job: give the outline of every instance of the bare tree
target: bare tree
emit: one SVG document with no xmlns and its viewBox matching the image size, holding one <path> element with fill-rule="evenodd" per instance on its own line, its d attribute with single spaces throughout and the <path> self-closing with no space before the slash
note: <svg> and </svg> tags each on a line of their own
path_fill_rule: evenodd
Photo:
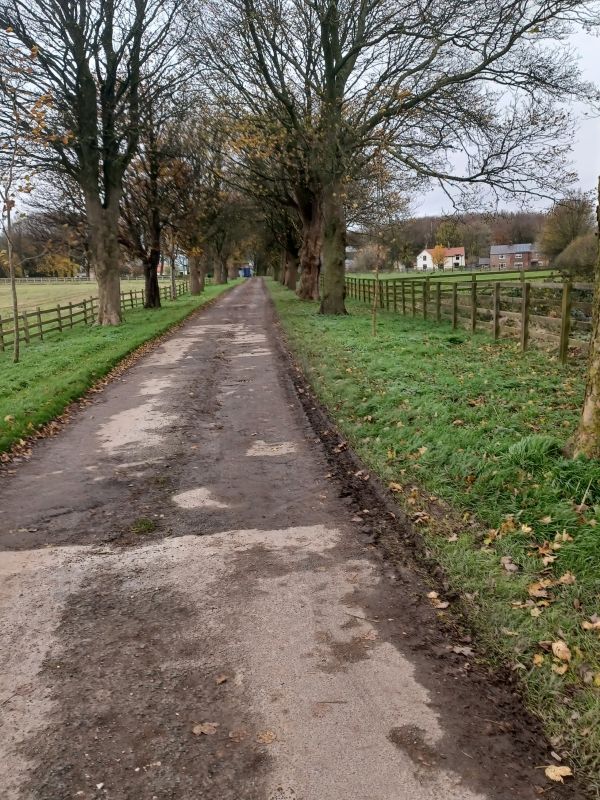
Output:
<svg viewBox="0 0 600 800">
<path fill-rule="evenodd" d="M 29 81 L 32 92 L 52 96 L 52 111 L 44 121 L 44 133 L 49 146 L 39 151 L 38 162 L 42 167 L 62 170 L 81 186 L 89 228 L 90 256 L 99 287 L 98 323 L 112 325 L 121 322 L 119 275 L 118 223 L 123 177 L 138 145 L 140 115 L 153 103 L 166 75 L 179 61 L 172 34 L 177 4 L 172 0 L 85 0 L 75 3 L 58 0 L 0 0 L 0 27 L 16 53 L 23 47 L 35 54 Z"/>
<path fill-rule="evenodd" d="M 592 88 L 581 84 L 570 54 L 555 44 L 582 9 L 581 0 L 472 0 L 441 0 L 435 3 L 392 0 L 223 0 L 216 9 L 208 4 L 201 21 L 202 50 L 219 99 L 275 118 L 288 134 L 287 150 L 304 165 L 311 204 L 321 221 L 321 253 L 324 275 L 323 313 L 344 313 L 344 258 L 348 183 L 365 161 L 383 151 L 408 173 L 451 186 L 492 186 L 496 192 L 536 194 L 562 189 L 569 177 L 563 160 L 569 144 L 570 120 L 556 105 L 565 96 L 590 97 Z"/>
</svg>

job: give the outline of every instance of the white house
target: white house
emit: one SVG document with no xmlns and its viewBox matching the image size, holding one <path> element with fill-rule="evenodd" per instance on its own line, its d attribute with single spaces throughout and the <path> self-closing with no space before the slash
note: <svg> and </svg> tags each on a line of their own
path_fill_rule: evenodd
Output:
<svg viewBox="0 0 600 800">
<path fill-rule="evenodd" d="M 460 269 L 465 267 L 465 247 L 456 247 L 454 248 L 443 248 L 443 254 L 444 258 L 443 267 L 444 270 Z M 417 256 L 416 267 L 417 271 L 431 271 L 439 269 L 439 265 L 435 264 L 433 259 L 434 249 L 425 249 Z"/>
</svg>

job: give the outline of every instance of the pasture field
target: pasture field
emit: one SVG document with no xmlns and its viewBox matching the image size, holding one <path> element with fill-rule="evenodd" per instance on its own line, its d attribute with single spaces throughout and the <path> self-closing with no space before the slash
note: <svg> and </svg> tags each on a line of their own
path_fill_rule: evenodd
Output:
<svg viewBox="0 0 600 800">
<path fill-rule="evenodd" d="M 20 311 L 35 310 L 38 306 L 42 309 L 53 307 L 59 304 L 65 304 L 78 302 L 98 294 L 97 283 L 93 282 L 69 283 L 45 283 L 33 284 L 23 283 L 17 285 L 17 289 Z M 12 304 L 9 283 L 1 282 L 0 287 L 0 316 L 12 316 Z M 144 282 L 140 280 L 121 280 L 121 291 L 138 290 L 143 288 Z"/>
<path fill-rule="evenodd" d="M 528 706 L 541 718 L 559 753 L 568 754 L 580 775 L 584 773 L 597 793 L 600 789 L 600 462 L 570 458 L 566 448 L 578 422 L 584 387 L 583 364 L 562 366 L 557 359 L 536 351 L 521 352 L 514 341 L 495 341 L 485 333 L 472 334 L 441 324 L 379 311 L 377 337 L 372 336 L 369 308 L 349 300 L 350 317 L 333 318 L 316 314 L 316 304 L 300 302 L 294 294 L 271 281 L 270 288 L 293 354 L 341 433 L 371 471 L 386 483 L 423 538 L 430 555 L 441 565 L 489 663 L 507 665 L 517 677 Z"/>
</svg>

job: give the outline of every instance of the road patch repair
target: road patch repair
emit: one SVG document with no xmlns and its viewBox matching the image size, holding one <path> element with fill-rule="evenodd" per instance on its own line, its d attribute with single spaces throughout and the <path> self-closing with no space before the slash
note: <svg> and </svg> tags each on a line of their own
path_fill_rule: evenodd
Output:
<svg viewBox="0 0 600 800">
<path fill-rule="evenodd" d="M 334 470 L 297 397 L 263 283 L 255 279 L 235 288 L 110 384 L 55 437 L 37 443 L 30 460 L 2 478 L 0 686 L 0 783 L 2 800 L 61 800 L 68 798 L 130 800 L 503 800 L 583 797 L 575 785 L 551 785 L 543 773 L 552 757 L 537 724 L 525 715 L 511 687 L 491 679 L 473 644 L 427 596 L 432 590 L 410 558 L 386 560 L 375 542 L 368 514 L 357 517 L 351 507 L 356 500 Z"/>
</svg>

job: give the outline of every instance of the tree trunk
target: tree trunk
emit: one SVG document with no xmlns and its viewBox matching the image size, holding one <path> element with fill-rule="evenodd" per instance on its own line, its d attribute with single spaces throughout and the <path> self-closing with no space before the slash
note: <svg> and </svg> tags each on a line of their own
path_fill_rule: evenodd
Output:
<svg viewBox="0 0 600 800">
<path fill-rule="evenodd" d="M 170 258 L 171 276 L 171 299 L 176 301 L 177 297 L 176 274 L 175 263 L 175 255 L 171 254 Z"/>
<path fill-rule="evenodd" d="M 226 260 L 219 256 L 217 260 L 216 273 L 217 283 L 221 285 L 225 285 L 228 281 L 227 274 L 227 265 Z"/>
<path fill-rule="evenodd" d="M 10 202 L 6 201 L 6 229 L 7 251 L 12 303 L 13 323 L 13 362 L 18 364 L 20 356 L 20 334 L 18 310 L 18 303 L 16 283 L 16 270 L 12 230 L 12 208 Z"/>
<path fill-rule="evenodd" d="M 189 259 L 190 289 L 190 295 L 200 295 L 204 290 L 204 276 L 201 261 L 201 257 L 197 255 L 192 255 Z"/>
<path fill-rule="evenodd" d="M 149 309 L 161 307 L 160 292 L 158 278 L 158 266 L 160 262 L 160 249 L 153 247 L 150 251 L 149 258 L 145 260 L 144 265 L 145 291 L 145 298 L 144 307 Z"/>
<path fill-rule="evenodd" d="M 302 242 L 300 250 L 300 278 L 297 290 L 298 298 L 305 300 L 318 300 L 320 296 L 319 291 L 319 278 L 321 266 L 322 222 L 321 203 L 315 198 L 313 203 L 302 214 Z"/>
<path fill-rule="evenodd" d="M 583 408 L 579 427 L 575 441 L 575 455 L 585 455 L 591 458 L 600 459 L 600 248 L 596 262 L 595 286 L 593 304 L 593 324 L 588 361 L 587 380 Z M 597 212 L 599 232 L 600 232 L 600 179 L 598 189 L 598 205 Z"/>
<path fill-rule="evenodd" d="M 233 262 L 230 262 L 227 267 L 227 275 L 229 280 L 234 280 L 237 276 L 238 278 L 238 270 Z"/>
<path fill-rule="evenodd" d="M 114 195 L 107 207 L 102 206 L 97 197 L 89 194 L 86 198 L 86 209 L 89 226 L 91 265 L 98 283 L 99 303 L 97 321 L 99 325 L 117 325 L 122 322 L 119 267 L 120 259 L 120 250 L 118 240 L 119 199 Z"/>
<path fill-rule="evenodd" d="M 286 249 L 285 254 L 285 272 L 284 285 L 290 290 L 295 291 L 296 289 L 298 270 L 298 252 Z"/>
<path fill-rule="evenodd" d="M 279 260 L 275 262 L 273 266 L 274 278 L 277 281 L 282 285 L 285 285 L 286 279 L 286 252 L 284 247 L 281 252 Z"/>
<path fill-rule="evenodd" d="M 346 225 L 344 209 L 341 199 L 341 187 L 333 180 L 326 188 L 323 204 L 323 226 L 322 265 L 324 276 L 324 289 L 319 313 L 334 315 L 343 315 L 347 313 L 345 306 L 345 261 L 346 239 Z"/>
</svg>

